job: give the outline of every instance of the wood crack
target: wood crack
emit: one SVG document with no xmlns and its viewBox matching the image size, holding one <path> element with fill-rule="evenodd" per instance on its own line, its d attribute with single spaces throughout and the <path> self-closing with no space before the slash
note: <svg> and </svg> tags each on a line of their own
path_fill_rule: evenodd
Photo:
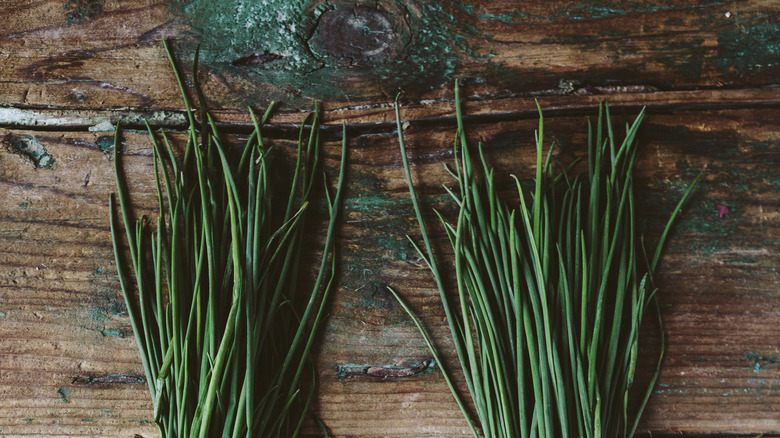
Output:
<svg viewBox="0 0 780 438">
<path fill-rule="evenodd" d="M 780 108 L 780 88 L 768 88 L 736 90 L 711 90 L 639 93 L 589 94 L 538 97 L 546 118 L 581 116 L 591 116 L 601 100 L 608 100 L 612 108 L 631 112 L 646 107 L 649 114 L 672 114 L 677 112 Z M 101 131 L 119 123 L 124 129 L 145 130 L 147 121 L 153 129 L 164 128 L 170 131 L 186 130 L 186 112 L 182 109 L 154 109 L 137 107 L 105 108 L 44 107 L 36 106 L 12 105 L 0 108 L 0 128 L 36 131 Z M 321 128 L 325 139 L 340 139 L 342 122 L 347 123 L 348 135 L 394 134 L 396 128 L 393 105 L 387 104 L 369 108 L 355 107 L 327 109 L 324 113 L 325 124 Z M 471 124 L 485 124 L 535 119 L 538 115 L 534 100 L 527 98 L 484 100 L 478 96 L 464 99 L 464 122 Z M 453 101 L 445 99 L 418 104 L 402 102 L 401 117 L 412 126 L 419 127 L 453 126 L 455 122 Z M 270 139 L 296 139 L 307 112 L 282 112 L 274 115 L 272 122 L 264 125 L 263 134 Z M 246 111 L 222 109 L 211 111 L 223 132 L 230 134 L 249 134 L 254 128 Z"/>
<path fill-rule="evenodd" d="M 416 376 L 435 366 L 435 361 L 432 359 L 427 359 L 418 363 L 407 366 L 392 365 L 348 364 L 337 364 L 336 373 L 339 378 L 369 377 L 384 378 L 399 378 Z"/>
</svg>

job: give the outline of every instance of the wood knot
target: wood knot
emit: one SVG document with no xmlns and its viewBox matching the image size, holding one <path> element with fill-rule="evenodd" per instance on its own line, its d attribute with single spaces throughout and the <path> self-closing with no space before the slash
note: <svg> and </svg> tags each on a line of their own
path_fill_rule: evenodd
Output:
<svg viewBox="0 0 780 438">
<path fill-rule="evenodd" d="M 309 44 L 311 50 L 313 54 L 324 61 L 329 61 L 344 65 L 353 66 L 368 65 L 396 58 L 401 48 L 400 39 L 396 32 L 392 17 L 386 11 L 361 5 L 352 7 L 335 9 L 324 12 L 319 20 Z"/>
</svg>

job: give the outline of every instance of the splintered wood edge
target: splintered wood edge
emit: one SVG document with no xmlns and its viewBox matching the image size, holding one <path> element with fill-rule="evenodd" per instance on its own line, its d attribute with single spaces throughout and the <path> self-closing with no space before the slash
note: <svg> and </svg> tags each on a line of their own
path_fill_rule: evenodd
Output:
<svg viewBox="0 0 780 438">
<path fill-rule="evenodd" d="M 466 119 L 477 121 L 514 120 L 537 117 L 536 99 L 546 116 L 592 114 L 599 102 L 607 101 L 612 107 L 635 108 L 647 107 L 649 112 L 672 112 L 686 110 L 706 110 L 772 107 L 780 107 L 780 87 L 733 90 L 707 90 L 663 92 L 641 89 L 635 93 L 631 87 L 621 86 L 594 90 L 586 94 L 553 95 L 500 98 L 493 100 L 492 96 L 467 95 L 462 103 Z M 174 130 L 186 129 L 187 119 L 185 111 L 179 108 L 157 108 L 127 107 L 104 109 L 88 109 L 14 105 L 0 107 L 0 128 L 58 131 L 82 130 L 97 131 L 112 131 L 118 123 L 125 128 L 144 129 L 147 122 L 152 128 L 164 128 Z M 395 129 L 395 115 L 393 101 L 375 104 L 329 108 L 326 104 L 323 116 L 325 129 L 340 130 L 340 123 L 347 123 L 351 129 L 366 133 L 374 131 L 384 132 Z M 412 122 L 454 121 L 455 106 L 453 95 L 451 99 L 407 102 L 401 99 L 401 115 L 403 119 Z M 265 130 L 265 136 L 285 138 L 297 134 L 297 126 L 305 122 L 308 112 L 280 112 L 273 115 Z M 210 112 L 226 131 L 242 132 L 251 130 L 253 124 L 247 110 L 217 109 Z"/>
</svg>

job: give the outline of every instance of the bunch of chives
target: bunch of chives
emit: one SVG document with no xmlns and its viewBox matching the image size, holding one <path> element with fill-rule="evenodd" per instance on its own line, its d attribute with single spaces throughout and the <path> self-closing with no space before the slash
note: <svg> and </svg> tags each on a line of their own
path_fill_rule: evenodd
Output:
<svg viewBox="0 0 780 438">
<path fill-rule="evenodd" d="M 124 260 L 113 194 L 110 199 L 112 237 L 119 276 L 153 401 L 155 422 L 162 437 L 297 437 L 314 396 L 315 370 L 310 355 L 334 276 L 334 231 L 344 177 L 345 138 L 336 197 L 327 196 L 330 217 L 320 266 L 311 269 L 304 260 L 307 221 L 319 184 L 325 181 L 320 166 L 319 114 L 315 109 L 308 136 L 302 123 L 295 165 L 289 182 L 275 170 L 261 136 L 261 128 L 272 108 L 259 120 L 251 113 L 254 129 L 241 153 L 229 149 L 203 102 L 199 87 L 194 85 L 201 104 L 202 125 L 197 124 L 181 77 L 166 46 L 186 107 L 189 123 L 186 152 L 179 162 L 165 133 L 151 134 L 159 212 L 155 227 L 150 227 L 146 218 L 133 219 L 120 163 L 120 133 L 117 127 L 114 146 L 118 195 L 130 260 Z M 317 272 L 313 286 L 304 285 L 307 270 Z"/>
<path fill-rule="evenodd" d="M 479 161 L 476 170 L 466 140 L 460 105 L 459 87 L 456 81 L 456 169 L 447 169 L 458 185 L 454 191 L 447 189 L 458 208 L 457 220 L 451 224 L 439 215 L 453 250 L 458 303 L 451 303 L 434 256 L 411 178 L 397 102 L 396 117 L 404 169 L 425 248 L 416 247 L 435 277 L 459 360 L 483 435 L 488 438 L 503 437 L 631 437 L 659 373 L 663 347 L 657 361 L 655 371 L 646 387 L 637 391 L 642 398 L 633 405 L 629 401 L 638 360 L 638 338 L 643 319 L 650 311 L 660 318 L 652 278 L 671 224 L 697 181 L 693 182 L 675 208 L 652 255 L 646 254 L 638 228 L 632 176 L 638 157 L 636 134 L 645 110 L 626 129 L 626 136 L 619 141 L 613 130 L 607 105 L 600 106 L 597 127 L 588 126 L 588 172 L 580 176 L 569 176 L 574 163 L 556 173 L 553 164 L 553 147 L 544 152 L 542 114 L 539 108 L 539 126 L 535 134 L 536 170 L 532 194 L 526 194 L 514 174 L 519 202 L 512 208 L 498 196 L 493 173 L 479 147 Z M 475 436 L 479 434 L 446 372 L 445 377 Z M 395 292 L 391 291 L 413 318 L 439 363 L 436 352 L 421 324 Z"/>
</svg>

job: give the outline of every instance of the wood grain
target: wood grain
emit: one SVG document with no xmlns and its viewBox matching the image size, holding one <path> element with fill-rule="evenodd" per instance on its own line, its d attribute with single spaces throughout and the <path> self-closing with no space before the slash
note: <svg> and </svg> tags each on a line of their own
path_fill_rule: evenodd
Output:
<svg viewBox="0 0 780 438">
<path fill-rule="evenodd" d="M 107 221 L 107 195 L 114 190 L 112 135 L 117 122 L 125 127 L 126 167 L 137 211 L 155 214 L 150 147 L 143 122 L 175 132 L 185 124 L 181 97 L 160 40 L 168 38 L 191 87 L 194 45 L 202 43 L 200 81 L 222 127 L 239 139 L 251 129 L 245 106 L 266 106 L 271 99 L 282 102 L 266 133 L 284 154 L 292 149 L 297 127 L 317 100 L 325 102 L 326 169 L 335 176 L 340 122 L 347 122 L 350 139 L 347 190 L 340 239 L 340 275 L 318 355 L 320 389 L 315 411 L 336 437 L 468 437 L 468 430 L 436 366 L 424 366 L 431 357 L 413 325 L 385 288 L 394 285 L 424 319 L 451 370 L 456 366 L 440 302 L 429 274 L 405 236 L 417 234 L 396 144 L 392 101 L 400 90 L 415 180 L 425 205 L 451 211 L 441 184 L 450 181 L 442 165 L 452 159 L 454 78 L 465 83 L 464 105 L 471 142 L 481 141 L 509 194 L 510 171 L 525 180 L 533 176 L 531 141 L 536 122 L 535 98 L 545 110 L 545 132 L 560 145 L 562 160 L 584 153 L 585 116 L 593 116 L 598 101 L 609 100 L 616 120 L 625 120 L 646 104 L 649 114 L 640 135 L 644 150 L 638 169 L 642 222 L 649 240 L 657 237 L 670 209 L 699 170 L 706 173 L 673 233 L 659 272 L 667 350 L 663 371 L 640 427 L 643 436 L 780 436 L 780 191 L 780 87 L 780 4 L 767 0 L 676 2 L 462 0 L 451 2 L 422 1 L 188 0 L 9 0 L 0 3 L 4 24 L 0 32 L 0 437 L 156 436 L 148 392 L 116 276 Z M 658 335 L 650 326 L 642 345 L 648 358 L 657 350 Z M 405 377 L 377 377 L 412 369 L 424 371 Z M 638 373 L 646 376 L 653 361 L 644 361 Z M 307 424 L 306 436 L 321 436 L 315 426 Z M 716 205 L 730 209 L 721 219 Z"/>
<path fill-rule="evenodd" d="M 215 106 L 234 108 L 267 104 L 269 100 L 284 101 L 287 112 L 310 108 L 314 100 L 325 100 L 333 109 L 375 104 L 389 100 L 400 90 L 411 100 L 437 101 L 445 97 L 441 89 L 459 77 L 483 98 L 500 99 L 515 96 L 559 96 L 602 93 L 606 91 L 638 92 L 758 88 L 774 85 L 780 69 L 777 52 L 780 47 L 779 5 L 769 0 L 734 2 L 708 1 L 685 3 L 656 0 L 639 4 L 614 1 L 573 3 L 568 1 L 490 1 L 425 2 L 418 0 L 391 0 L 378 5 L 368 1 L 292 2 L 277 0 L 260 3 L 226 0 L 215 5 L 204 0 L 179 1 L 77 0 L 11 0 L 0 5 L 7 24 L 0 32 L 0 103 L 17 106 L 82 108 L 149 107 L 178 108 L 180 100 L 160 42 L 170 37 L 185 70 L 189 72 L 196 43 L 200 43 L 205 93 Z M 236 62 L 252 56 L 264 62 Z"/>
<path fill-rule="evenodd" d="M 702 169 L 705 177 L 676 228 L 659 273 L 667 342 L 665 367 L 640 428 L 645 435 L 712 434 L 723 436 L 780 433 L 780 368 L 778 294 L 780 255 L 780 198 L 776 168 L 780 159 L 780 110 L 773 108 L 699 109 L 650 114 L 642 131 L 643 155 L 637 175 L 645 202 L 641 211 L 648 239 L 653 239 L 685 186 Z M 113 165 L 105 139 L 111 132 L 52 131 L 3 129 L 0 152 L 0 280 L 0 369 L 2 373 L 0 429 L 5 436 L 155 436 L 142 370 L 119 291 L 107 227 L 107 194 L 113 190 Z M 316 410 L 335 437 L 428 436 L 468 436 L 468 431 L 435 366 L 411 377 L 387 378 L 343 373 L 344 367 L 414 367 L 431 358 L 415 328 L 385 289 L 389 284 L 399 290 L 426 321 L 451 368 L 453 354 L 434 284 L 404 235 L 417 236 L 393 132 L 357 134 L 350 138 L 347 190 L 340 241 L 340 277 L 318 357 L 320 388 Z M 415 178 L 425 205 L 449 211 L 441 184 L 449 180 L 442 165 L 451 160 L 452 125 L 447 120 L 414 122 L 406 129 Z M 532 177 L 531 137 L 537 122 L 532 118 L 493 121 L 475 119 L 468 127 L 472 141 L 483 141 L 489 158 L 500 174 L 516 173 L 522 180 Z M 126 167 L 138 211 L 153 213 L 154 201 L 150 147 L 144 133 L 126 132 Z M 563 160 L 583 153 L 584 119 L 591 111 L 547 115 L 545 127 L 549 139 L 561 143 Z M 18 150 L 19 138 L 26 145 L 41 145 L 50 158 L 49 166 Z M 335 171 L 338 141 L 326 143 L 326 168 Z M 731 212 L 720 219 L 715 204 L 727 205 Z M 649 353 L 658 340 L 650 335 L 643 344 Z M 289 140 L 275 140 L 281 151 L 293 147 Z M 613 109 L 617 122 L 633 112 Z M 312 424 L 306 434 L 320 436 Z"/>
<path fill-rule="evenodd" d="M 0 198 L 3 207 L 0 222 L 0 352 L 1 388 L 0 427 L 4 436 L 32 435 L 37 436 L 130 436 L 134 433 L 149 434 L 155 431 L 149 416 L 150 402 L 132 332 L 117 282 L 106 216 L 107 196 L 115 183 L 109 154 L 101 150 L 101 137 L 110 133 L 79 134 L 3 131 L 0 158 Z M 35 138 L 53 158 L 51 168 L 38 168 L 29 156 L 13 152 L 14 138 Z M 142 180 L 134 184 L 142 192 L 150 189 Z M 145 137 L 136 135 L 146 149 Z"/>
</svg>

